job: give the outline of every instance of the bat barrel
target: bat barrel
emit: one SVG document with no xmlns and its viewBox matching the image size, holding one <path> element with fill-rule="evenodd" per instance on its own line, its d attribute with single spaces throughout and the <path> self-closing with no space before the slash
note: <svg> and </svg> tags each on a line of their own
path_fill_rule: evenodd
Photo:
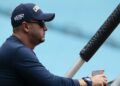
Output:
<svg viewBox="0 0 120 86">
<path fill-rule="evenodd" d="M 95 53 L 104 42 L 110 35 L 118 25 L 120 22 L 120 2 L 119 4 L 116 8 L 112 13 L 103 24 L 96 33 L 90 40 L 86 45 L 81 51 L 80 53 L 80 57 L 82 57 L 82 59 L 86 60 L 84 61 L 89 61 L 90 59 Z"/>
</svg>

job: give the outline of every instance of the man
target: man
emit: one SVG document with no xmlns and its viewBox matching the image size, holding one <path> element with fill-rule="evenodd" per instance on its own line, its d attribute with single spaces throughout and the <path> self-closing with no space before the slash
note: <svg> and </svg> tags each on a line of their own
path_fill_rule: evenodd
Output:
<svg viewBox="0 0 120 86">
<path fill-rule="evenodd" d="M 25 4 L 21 4 L 15 8 L 15 9 L 12 14 L 11 18 L 11 22 L 13 27 L 13 32 L 12 36 L 9 37 L 1 47 L 0 50 L 0 86 L 100 86 L 107 85 L 107 80 L 104 74 L 93 76 L 95 77 L 85 77 L 80 80 L 76 80 L 74 79 L 57 76 L 51 73 L 41 64 L 33 51 L 34 48 L 39 44 L 45 41 L 44 36 L 45 38 L 45 31 L 47 31 L 47 28 L 44 23 L 50 21 L 54 19 L 55 15 L 54 13 L 43 13 L 37 5 L 31 3 L 27 3 Z"/>
</svg>

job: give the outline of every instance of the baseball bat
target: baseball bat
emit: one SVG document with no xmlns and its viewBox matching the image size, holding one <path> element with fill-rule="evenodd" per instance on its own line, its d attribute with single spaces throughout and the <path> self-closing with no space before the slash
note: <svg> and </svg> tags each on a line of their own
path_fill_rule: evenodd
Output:
<svg viewBox="0 0 120 86">
<path fill-rule="evenodd" d="M 66 74 L 66 77 L 70 77 L 70 78 L 74 76 L 74 75 L 80 68 L 84 63 L 84 62 L 88 62 L 95 53 L 105 41 L 115 29 L 118 25 L 120 22 L 120 2 L 117 7 L 115 9 L 103 24 L 98 30 L 95 34 L 84 47 L 80 52 L 80 57 L 82 58 L 78 60 L 73 66 Z"/>
</svg>

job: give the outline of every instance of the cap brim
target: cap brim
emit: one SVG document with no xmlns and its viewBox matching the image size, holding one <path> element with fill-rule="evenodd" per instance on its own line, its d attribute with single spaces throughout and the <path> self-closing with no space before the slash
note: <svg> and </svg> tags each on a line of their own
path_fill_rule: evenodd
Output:
<svg viewBox="0 0 120 86">
<path fill-rule="evenodd" d="M 44 21 L 48 22 L 53 20 L 55 16 L 55 13 L 44 13 L 42 14 L 38 17 L 35 19 Z"/>
</svg>

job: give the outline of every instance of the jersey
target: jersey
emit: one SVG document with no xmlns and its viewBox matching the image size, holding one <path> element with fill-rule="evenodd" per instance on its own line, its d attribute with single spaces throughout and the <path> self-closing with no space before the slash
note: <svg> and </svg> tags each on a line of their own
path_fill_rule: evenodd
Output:
<svg viewBox="0 0 120 86">
<path fill-rule="evenodd" d="M 18 38 L 14 36 L 10 36 L 3 44 L 0 48 L 0 86 L 80 86 L 79 83 L 79 81 L 74 79 L 62 77 L 55 75 L 49 72 L 39 60 L 35 54 L 33 50 L 25 46 L 23 42 L 18 39 Z"/>
</svg>

